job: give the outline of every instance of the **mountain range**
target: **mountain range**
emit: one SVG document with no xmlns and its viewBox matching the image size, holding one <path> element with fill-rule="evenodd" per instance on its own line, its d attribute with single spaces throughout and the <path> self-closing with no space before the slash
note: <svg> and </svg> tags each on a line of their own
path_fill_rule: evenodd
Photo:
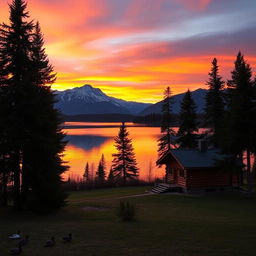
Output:
<svg viewBox="0 0 256 256">
<path fill-rule="evenodd" d="M 108 96 L 99 89 L 95 88 L 90 85 L 84 85 L 84 86 L 66 90 L 64 91 L 56 91 L 58 103 L 57 101 L 56 106 L 62 113 L 66 115 L 92 114 L 109 114 L 113 113 L 118 114 L 128 114 L 137 115 L 151 104 L 123 100 Z"/>
<path fill-rule="evenodd" d="M 197 110 L 196 110 L 198 114 L 202 114 L 204 111 L 205 102 L 205 98 L 207 91 L 206 89 L 198 89 L 196 90 L 191 92 L 191 95 L 197 107 Z M 163 101 L 160 101 L 146 108 L 142 111 L 141 110 L 140 115 L 144 116 L 147 115 L 154 113 L 156 114 L 160 114 L 162 109 Z M 182 94 L 178 94 L 171 97 L 172 99 L 172 113 L 174 114 L 178 114 L 180 111 L 180 106 L 182 101 L 185 94 L 186 93 L 180 93 Z"/>
<path fill-rule="evenodd" d="M 55 91 L 57 99 L 56 107 L 65 115 L 97 114 L 119 114 L 142 115 L 148 115 L 154 113 L 160 114 L 161 112 L 162 101 L 154 104 L 137 102 L 131 101 L 127 101 L 109 96 L 102 92 L 99 88 L 95 88 L 90 85 L 86 84 L 86 85 L 63 91 Z M 205 102 L 205 97 L 207 90 L 203 89 L 198 89 L 191 92 L 192 96 L 197 106 L 197 113 L 203 113 L 203 110 Z M 174 114 L 178 114 L 180 109 L 180 104 L 183 98 L 185 93 L 180 94 L 172 96 L 172 111 Z"/>
</svg>

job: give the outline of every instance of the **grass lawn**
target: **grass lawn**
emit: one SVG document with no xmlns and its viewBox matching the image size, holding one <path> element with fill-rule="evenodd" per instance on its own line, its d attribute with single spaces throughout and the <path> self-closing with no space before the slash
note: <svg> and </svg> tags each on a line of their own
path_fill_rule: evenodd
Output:
<svg viewBox="0 0 256 256">
<path fill-rule="evenodd" d="M 35 256 L 56 256 L 61 255 L 66 256 L 129 255 L 135 256 L 146 255 L 157 255 L 162 256 L 166 255 L 179 256 L 183 255 L 206 256 L 225 256 L 229 255 L 236 256 L 256 255 L 256 197 L 251 198 L 238 194 L 224 194 L 220 195 L 212 194 L 204 196 L 192 196 L 163 194 L 159 195 L 151 195 L 136 197 L 125 197 L 143 193 L 151 188 L 145 187 L 129 188 L 106 189 L 71 193 L 69 200 L 69 206 L 57 213 L 46 216 L 35 216 L 26 212 L 18 215 L 2 209 L 0 215 L 0 256 L 8 254 L 9 249 L 16 246 L 17 242 L 8 240 L 8 235 L 20 230 L 24 235 L 28 234 L 30 238 L 30 244 L 24 248 L 22 255 Z M 137 221 L 129 223 L 120 222 L 116 215 L 116 209 L 119 204 L 120 197 L 135 204 L 138 210 Z M 43 248 L 44 242 L 54 235 L 57 242 L 55 248 Z M 73 241 L 69 244 L 63 244 L 61 238 L 70 232 L 73 234 Z"/>
</svg>

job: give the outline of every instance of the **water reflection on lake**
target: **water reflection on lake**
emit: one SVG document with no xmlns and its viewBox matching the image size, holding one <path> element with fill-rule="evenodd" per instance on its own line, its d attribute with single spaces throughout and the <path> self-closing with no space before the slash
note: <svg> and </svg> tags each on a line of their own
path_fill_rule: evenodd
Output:
<svg viewBox="0 0 256 256">
<path fill-rule="evenodd" d="M 65 123 L 65 127 L 64 132 L 67 133 L 66 138 L 69 142 L 66 149 L 64 160 L 68 162 L 71 170 L 64 175 L 66 179 L 69 175 L 74 178 L 81 178 L 84 172 L 84 168 L 87 161 L 89 163 L 90 171 L 95 174 L 101 155 L 104 154 L 107 168 L 107 174 L 111 168 L 112 154 L 116 152 L 114 145 L 114 137 L 118 134 L 120 123 L 77 123 L 73 122 L 71 123 Z M 155 163 L 157 159 L 157 141 L 160 136 L 160 127 L 143 127 L 127 123 L 129 132 L 132 139 L 136 157 L 140 173 L 140 179 L 149 180 L 158 177 L 162 178 L 164 174 L 164 170 L 155 166 Z"/>
</svg>

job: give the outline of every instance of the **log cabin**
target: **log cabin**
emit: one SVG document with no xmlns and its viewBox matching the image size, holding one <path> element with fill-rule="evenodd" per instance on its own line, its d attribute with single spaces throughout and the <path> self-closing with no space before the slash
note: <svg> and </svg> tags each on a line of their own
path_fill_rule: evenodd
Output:
<svg viewBox="0 0 256 256">
<path fill-rule="evenodd" d="M 198 149 L 172 149 L 165 153 L 162 157 L 157 160 L 157 165 L 166 165 L 166 173 L 165 182 L 174 186 L 178 187 L 182 192 L 205 191 L 222 190 L 228 188 L 237 187 L 239 184 L 239 174 L 235 173 L 230 170 L 224 170 L 217 167 L 216 164 L 218 160 L 222 160 L 226 157 L 221 154 L 218 149 L 209 149 L 202 142 Z"/>
</svg>

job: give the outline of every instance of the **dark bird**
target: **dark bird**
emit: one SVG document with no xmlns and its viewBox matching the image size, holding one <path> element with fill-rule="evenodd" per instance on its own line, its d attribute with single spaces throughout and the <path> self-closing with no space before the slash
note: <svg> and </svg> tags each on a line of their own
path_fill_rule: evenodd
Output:
<svg viewBox="0 0 256 256">
<path fill-rule="evenodd" d="M 51 237 L 51 239 L 46 242 L 44 246 L 45 247 L 54 247 L 55 245 L 55 237 L 53 237 L 55 236 Z"/>
<path fill-rule="evenodd" d="M 66 236 L 62 238 L 64 243 L 67 243 L 72 241 L 72 235 L 73 234 L 69 233 L 68 236 Z"/>
<path fill-rule="evenodd" d="M 26 246 L 28 244 L 29 240 L 29 236 L 27 234 L 24 239 L 20 240 L 18 244 L 20 246 Z"/>
<path fill-rule="evenodd" d="M 9 238 L 13 240 L 18 239 L 20 239 L 21 238 L 20 231 L 16 231 L 18 232 L 10 235 L 9 234 Z"/>
<path fill-rule="evenodd" d="M 10 255 L 18 255 L 22 253 L 22 246 L 18 245 L 20 246 L 18 248 L 14 248 L 10 250 Z"/>
</svg>

